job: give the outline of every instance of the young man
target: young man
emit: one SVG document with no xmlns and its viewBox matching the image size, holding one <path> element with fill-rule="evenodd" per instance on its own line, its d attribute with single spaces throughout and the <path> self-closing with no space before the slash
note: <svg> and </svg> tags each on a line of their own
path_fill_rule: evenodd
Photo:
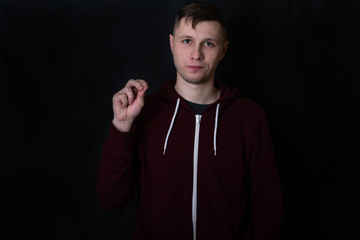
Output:
<svg viewBox="0 0 360 240">
<path fill-rule="evenodd" d="M 177 14 L 173 34 L 169 37 L 171 49 L 177 71 L 176 81 L 166 81 L 156 92 L 145 96 L 148 85 L 144 80 L 129 80 L 125 87 L 113 96 L 114 116 L 97 175 L 97 189 L 100 201 L 106 209 L 116 209 L 125 205 L 129 199 L 137 197 L 136 227 L 133 239 L 154 239 L 159 240 L 194 239 L 244 239 L 280 239 L 282 205 L 280 187 L 267 122 L 263 109 L 257 104 L 243 97 L 240 92 L 215 81 L 215 69 L 226 53 L 229 44 L 226 40 L 226 18 L 218 8 L 208 3 L 195 3 L 187 6 Z"/>
</svg>

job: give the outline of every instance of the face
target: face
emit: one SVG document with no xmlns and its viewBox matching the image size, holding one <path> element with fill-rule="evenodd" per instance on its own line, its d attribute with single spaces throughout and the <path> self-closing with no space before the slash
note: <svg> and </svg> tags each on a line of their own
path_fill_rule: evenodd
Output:
<svg viewBox="0 0 360 240">
<path fill-rule="evenodd" d="M 177 81 L 184 81 L 193 84 L 200 84 L 207 83 L 214 80 L 214 74 L 219 62 L 221 61 L 225 54 L 229 43 L 224 41 L 221 26 L 217 21 L 207 21 L 199 22 L 193 30 L 191 21 L 186 22 L 185 19 L 181 19 L 180 23 L 174 31 L 174 35 L 170 35 L 170 44 L 176 69 L 177 69 Z"/>
</svg>

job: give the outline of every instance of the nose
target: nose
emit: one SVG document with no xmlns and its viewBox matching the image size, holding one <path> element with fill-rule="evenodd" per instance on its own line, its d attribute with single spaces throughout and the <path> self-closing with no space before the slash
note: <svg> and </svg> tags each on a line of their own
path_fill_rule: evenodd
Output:
<svg viewBox="0 0 360 240">
<path fill-rule="evenodd" d="M 195 44 L 192 50 L 191 57 L 191 58 L 195 60 L 201 60 L 203 59 L 203 55 L 202 48 L 200 44 L 196 45 Z"/>
</svg>

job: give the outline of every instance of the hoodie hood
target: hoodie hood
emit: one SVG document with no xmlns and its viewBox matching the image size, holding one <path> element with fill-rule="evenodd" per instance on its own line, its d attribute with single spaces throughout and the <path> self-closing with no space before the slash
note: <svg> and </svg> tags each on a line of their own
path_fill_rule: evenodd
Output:
<svg viewBox="0 0 360 240">
<path fill-rule="evenodd" d="M 189 105 L 185 101 L 176 91 L 174 87 L 175 81 L 170 80 L 163 83 L 155 94 L 159 97 L 169 102 L 174 106 L 174 110 L 173 114 L 167 133 L 164 144 L 163 155 L 165 155 L 168 142 L 173 126 L 176 120 L 177 113 L 180 106 L 190 111 L 193 111 Z M 219 111 L 225 108 L 235 100 L 242 96 L 241 92 L 236 88 L 231 88 L 219 82 L 216 82 L 216 85 L 221 91 L 219 99 L 209 106 L 209 107 L 205 112 L 209 109 L 216 107 L 216 111 L 214 121 L 214 127 L 213 142 L 214 154 L 216 157 L 217 149 L 217 135 L 219 115 Z"/>
<path fill-rule="evenodd" d="M 210 107 L 216 106 L 219 102 L 220 104 L 220 110 L 225 107 L 232 103 L 232 102 L 240 97 L 243 97 L 242 93 L 236 88 L 234 87 L 230 87 L 216 80 L 215 84 L 218 89 L 220 89 L 220 98 L 212 104 L 211 105 Z M 182 99 L 182 100 L 179 105 L 188 109 L 191 109 L 181 96 L 177 93 L 174 87 L 176 81 L 172 80 L 168 80 L 163 83 L 158 89 L 155 93 L 157 96 L 167 101 L 171 102 L 175 106 L 178 98 Z"/>
</svg>

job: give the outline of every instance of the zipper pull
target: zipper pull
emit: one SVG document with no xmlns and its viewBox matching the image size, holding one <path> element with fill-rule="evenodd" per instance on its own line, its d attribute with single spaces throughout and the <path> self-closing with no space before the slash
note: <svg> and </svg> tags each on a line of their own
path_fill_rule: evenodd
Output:
<svg viewBox="0 0 360 240">
<path fill-rule="evenodd" d="M 196 124 L 200 124 L 202 115 L 196 115 Z"/>
</svg>

